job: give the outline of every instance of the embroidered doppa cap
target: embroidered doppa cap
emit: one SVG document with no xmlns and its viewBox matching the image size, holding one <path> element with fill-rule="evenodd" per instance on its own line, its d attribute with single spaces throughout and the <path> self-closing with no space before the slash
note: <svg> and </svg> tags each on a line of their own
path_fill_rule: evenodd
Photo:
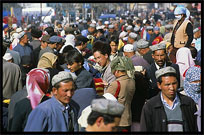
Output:
<svg viewBox="0 0 204 135">
<path fill-rule="evenodd" d="M 107 99 L 94 99 L 91 104 L 92 111 L 94 111 L 104 114 L 112 115 L 121 116 L 124 110 L 124 105 L 121 104 L 116 101 L 112 101 Z"/>
<path fill-rule="evenodd" d="M 143 48 L 147 48 L 149 46 L 149 42 L 143 39 L 140 39 L 136 44 L 137 48 L 142 49 Z"/>
<path fill-rule="evenodd" d="M 134 52 L 134 48 L 132 44 L 126 44 L 123 49 L 124 52 Z"/>
<path fill-rule="evenodd" d="M 163 41 L 163 43 L 161 43 L 154 45 L 148 47 L 153 51 L 160 50 L 165 50 L 166 49 L 166 45 Z"/>
<path fill-rule="evenodd" d="M 130 24 L 127 28 L 126 26 L 126 31 L 131 30 L 133 28 Z"/>
<path fill-rule="evenodd" d="M 168 66 L 168 67 L 163 68 L 156 71 L 155 74 L 157 80 L 159 77 L 164 75 L 168 73 L 172 73 L 176 74 L 176 70 L 172 67 Z"/>
<path fill-rule="evenodd" d="M 130 34 L 129 32 L 129 37 L 133 39 L 136 39 L 137 38 L 137 34 L 132 32 Z"/>
<path fill-rule="evenodd" d="M 153 30 L 153 26 L 148 26 L 147 25 L 146 30 Z"/>
<path fill-rule="evenodd" d="M 199 31 L 199 28 L 195 28 L 193 31 L 193 33 L 195 33 Z"/>
<path fill-rule="evenodd" d="M 138 32 L 140 29 L 140 27 L 135 26 L 134 29 L 135 32 Z"/>
<path fill-rule="evenodd" d="M 62 71 L 60 72 L 53 77 L 52 80 L 52 86 L 53 86 L 58 83 L 65 80 L 70 79 L 76 80 L 76 76 L 75 78 L 70 72 Z"/>
<path fill-rule="evenodd" d="M 113 26 L 112 24 L 107 27 L 110 29 L 114 29 L 114 24 Z"/>
</svg>

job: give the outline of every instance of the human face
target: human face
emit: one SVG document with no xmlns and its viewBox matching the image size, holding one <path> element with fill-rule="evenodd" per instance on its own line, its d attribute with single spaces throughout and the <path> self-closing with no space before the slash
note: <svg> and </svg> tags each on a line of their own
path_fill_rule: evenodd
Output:
<svg viewBox="0 0 204 135">
<path fill-rule="evenodd" d="M 110 44 L 111 49 L 111 53 L 116 53 L 118 50 L 118 45 L 114 42 L 112 41 Z"/>
<path fill-rule="evenodd" d="M 90 27 L 89 26 L 88 31 L 91 33 L 93 33 L 95 29 L 96 28 Z"/>
<path fill-rule="evenodd" d="M 128 42 L 129 44 L 133 44 L 135 41 L 135 40 L 129 37 L 128 38 Z"/>
<path fill-rule="evenodd" d="M 100 126 L 98 127 L 100 131 L 105 132 L 110 132 L 117 131 L 117 126 L 119 125 L 120 119 L 121 118 L 115 117 L 114 120 L 114 122 L 112 123 L 105 124 L 103 120 L 103 119 L 102 117 L 102 122 L 99 124 L 98 125 Z"/>
<path fill-rule="evenodd" d="M 178 85 L 178 83 L 176 77 L 172 76 L 164 76 L 163 78 L 162 76 L 162 80 L 161 85 L 158 81 L 157 84 L 158 88 L 161 89 L 163 98 L 166 100 L 169 100 L 173 101 L 175 97 Z"/>
<path fill-rule="evenodd" d="M 74 72 L 78 70 L 82 67 L 80 61 L 79 63 L 75 62 L 71 65 L 68 64 L 67 67 L 71 72 Z"/>
<path fill-rule="evenodd" d="M 161 67 L 165 64 L 166 56 L 165 51 L 163 50 L 158 50 L 154 51 L 154 53 L 152 55 L 152 57 L 158 66 L 159 65 Z"/>
<path fill-rule="evenodd" d="M 82 50 L 85 50 L 86 46 L 87 48 L 87 43 L 83 43 Z"/>
<path fill-rule="evenodd" d="M 43 49 L 47 47 L 48 43 L 43 41 L 42 40 L 41 45 Z"/>
<path fill-rule="evenodd" d="M 151 35 L 153 32 L 153 30 L 147 30 L 147 32 Z"/>
<path fill-rule="evenodd" d="M 104 55 L 102 54 L 98 51 L 95 51 L 97 52 L 93 52 L 95 53 L 93 54 L 96 61 L 101 67 L 105 67 L 108 63 L 109 60 L 107 59 L 109 58 L 107 54 Z"/>
<path fill-rule="evenodd" d="M 65 83 L 64 82 L 60 82 L 60 86 L 57 90 L 54 86 L 53 89 L 53 93 L 56 99 L 58 100 L 65 106 L 70 102 L 72 95 L 73 97 L 74 91 L 74 83 L 71 81 Z"/>
<path fill-rule="evenodd" d="M 23 37 L 21 42 L 26 43 L 28 42 L 28 38 L 26 34 L 23 36 Z"/>
<path fill-rule="evenodd" d="M 109 32 L 112 33 L 114 32 L 114 29 L 109 29 Z"/>
<path fill-rule="evenodd" d="M 143 56 L 145 53 L 144 54 L 144 49 L 142 48 L 138 48 L 138 52 L 141 53 L 139 54 Z"/>
</svg>

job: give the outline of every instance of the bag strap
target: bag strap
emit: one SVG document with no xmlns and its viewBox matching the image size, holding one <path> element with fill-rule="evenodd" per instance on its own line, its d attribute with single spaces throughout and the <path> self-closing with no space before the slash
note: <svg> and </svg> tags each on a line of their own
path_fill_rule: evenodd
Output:
<svg viewBox="0 0 204 135">
<path fill-rule="evenodd" d="M 116 97 L 117 100 L 118 98 L 118 97 L 120 90 L 120 83 L 121 82 L 117 81 L 118 86 L 116 92 L 114 96 Z"/>
</svg>

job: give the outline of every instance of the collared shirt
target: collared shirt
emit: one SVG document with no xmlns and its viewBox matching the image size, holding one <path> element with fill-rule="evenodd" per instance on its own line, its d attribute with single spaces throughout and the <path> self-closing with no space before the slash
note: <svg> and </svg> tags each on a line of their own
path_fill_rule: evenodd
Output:
<svg viewBox="0 0 204 135">
<path fill-rule="evenodd" d="M 162 95 L 162 91 L 160 94 L 161 98 L 161 100 L 164 106 L 165 105 L 168 109 L 172 110 L 177 106 L 180 101 L 178 97 L 177 92 L 175 98 L 173 102 L 173 105 L 171 106 L 166 102 Z"/>
<path fill-rule="evenodd" d="M 156 64 L 156 63 L 155 61 L 155 65 L 158 71 L 160 68 L 160 66 Z M 165 68 L 166 66 L 166 61 L 164 65 L 162 68 Z"/>
</svg>

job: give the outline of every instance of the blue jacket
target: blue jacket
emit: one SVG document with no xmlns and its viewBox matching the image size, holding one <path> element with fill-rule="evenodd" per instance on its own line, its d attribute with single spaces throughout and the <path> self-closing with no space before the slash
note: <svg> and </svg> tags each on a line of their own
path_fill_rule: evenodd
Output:
<svg viewBox="0 0 204 135">
<path fill-rule="evenodd" d="M 18 43 L 16 47 L 13 48 L 13 50 L 19 52 L 19 53 L 21 57 L 26 55 L 31 56 L 32 49 L 30 49 L 32 48 L 27 45 L 23 46 Z"/>
<path fill-rule="evenodd" d="M 33 131 L 55 132 L 67 132 L 69 123 L 68 122 L 68 113 L 69 112 L 65 111 L 65 108 L 54 96 L 50 99 L 49 99 L 46 101 L 37 106 L 30 114 L 28 118 L 28 120 L 26 126 L 24 130 L 25 132 L 28 131 L 28 132 Z M 72 118 L 74 129 L 74 131 L 78 131 L 78 126 L 77 119 L 78 111 L 76 107 L 76 106 L 79 105 L 72 100 L 71 99 L 70 106 L 68 104 L 68 109 L 71 105 L 74 115 Z"/>
</svg>

